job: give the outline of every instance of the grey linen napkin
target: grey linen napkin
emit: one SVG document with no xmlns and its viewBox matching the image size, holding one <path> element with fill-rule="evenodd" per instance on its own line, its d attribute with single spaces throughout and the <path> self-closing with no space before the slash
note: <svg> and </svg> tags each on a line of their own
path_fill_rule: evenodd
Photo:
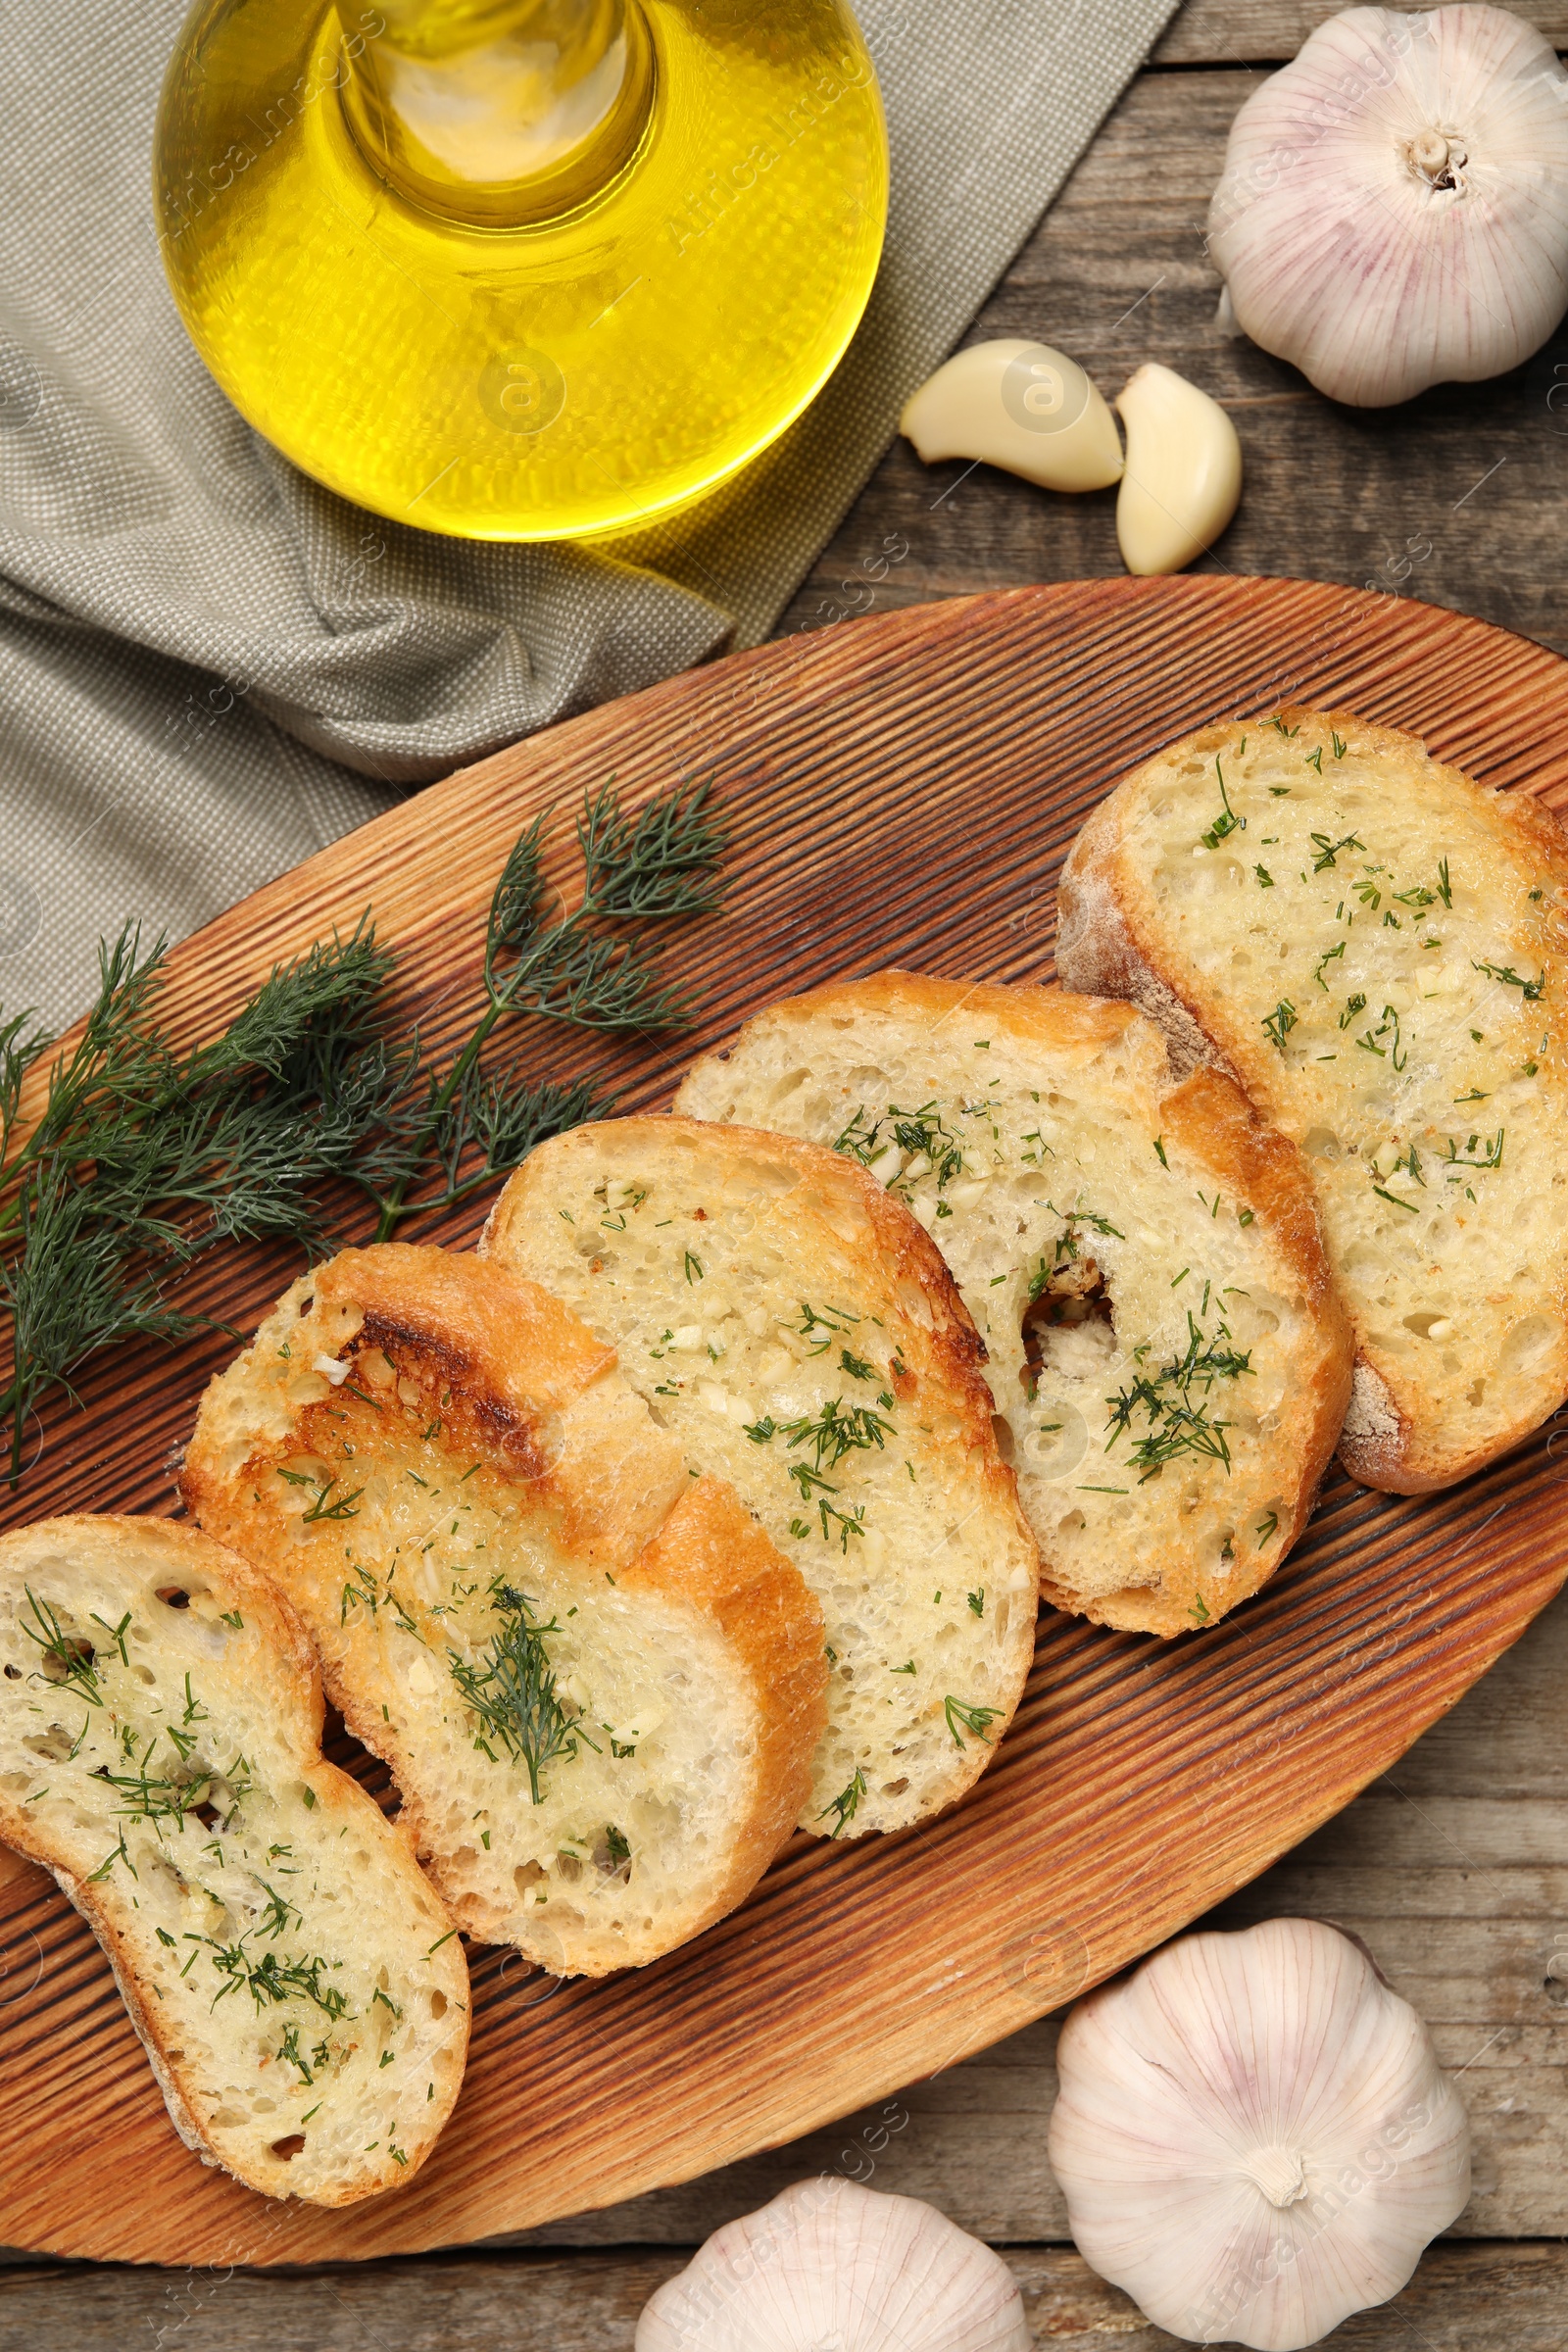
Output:
<svg viewBox="0 0 1568 2352">
<path fill-rule="evenodd" d="M 858 12 L 880 74 L 893 148 L 892 207 L 886 259 L 861 331 L 830 387 L 777 447 L 703 509 L 605 552 L 459 542 L 377 520 L 303 477 L 251 433 L 195 357 L 167 291 L 152 224 L 148 163 L 158 88 L 183 15 L 181 0 L 152 0 L 132 14 L 96 0 L 41 11 L 8 0 L 0 261 L 0 1004 L 64 1024 L 91 994 L 97 942 L 131 917 L 176 938 L 425 780 L 574 711 L 647 685 L 722 648 L 761 640 L 886 445 L 904 399 L 950 349 L 1167 21 L 1177 0 L 862 0 Z"/>
</svg>

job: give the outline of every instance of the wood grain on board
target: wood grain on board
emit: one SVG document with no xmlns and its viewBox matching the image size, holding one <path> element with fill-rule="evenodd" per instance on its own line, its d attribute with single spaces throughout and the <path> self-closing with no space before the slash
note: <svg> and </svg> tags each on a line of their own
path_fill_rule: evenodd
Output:
<svg viewBox="0 0 1568 2352">
<path fill-rule="evenodd" d="M 797 1838 L 741 1913 L 651 1969 L 595 1984 L 557 1985 L 504 1953 L 475 1950 L 475 2038 L 462 2104 L 433 2159 L 408 2189 L 337 2215 L 270 2204 L 201 2167 L 176 2142 L 96 1946 L 43 1879 L 19 1868 L 0 1890 L 0 2088 L 10 2129 L 0 2149 L 0 2237 L 15 2245 L 131 2261 L 266 2265 L 401 2252 L 539 2224 L 736 2160 L 949 2066 L 1071 1997 L 1247 1882 L 1373 1780 L 1517 1637 L 1568 1569 L 1557 1475 L 1544 1432 L 1507 1462 L 1445 1496 L 1368 1495 L 1336 1475 L 1298 1553 L 1268 1591 L 1208 1633 L 1166 1646 L 1045 1614 L 1030 1691 L 989 1776 L 954 1815 L 902 1837 L 842 1847 Z M 228 913 L 175 953 L 171 1001 L 192 1027 L 211 1027 L 274 961 L 371 907 L 402 957 L 402 999 L 437 1045 L 471 1017 L 484 902 L 507 847 L 529 816 L 614 772 L 634 800 L 683 774 L 710 773 L 736 831 L 727 911 L 683 929 L 671 953 L 703 1009 L 693 1036 L 607 1050 L 566 1032 L 525 1042 L 557 1075 L 609 1067 L 632 1108 L 665 1102 L 675 1071 L 760 1003 L 810 980 L 897 960 L 933 971 L 1018 980 L 1049 969 L 1054 873 L 1083 813 L 1132 760 L 1210 717 L 1300 696 L 1413 728 L 1487 780 L 1568 802 L 1568 668 L 1539 647 L 1412 604 L 1288 581 L 1084 582 L 917 610 L 738 657 L 570 723 L 431 789 Z M 108 1359 L 82 1379 L 83 1414 L 51 1405 L 14 1519 L 65 1508 L 171 1508 L 169 1460 L 223 1342 Z M 233 1254 L 204 1269 L 212 1305 L 244 1326 L 287 1274 L 275 1259 Z M 445 1236 L 470 1234 L 483 1203 Z"/>
</svg>

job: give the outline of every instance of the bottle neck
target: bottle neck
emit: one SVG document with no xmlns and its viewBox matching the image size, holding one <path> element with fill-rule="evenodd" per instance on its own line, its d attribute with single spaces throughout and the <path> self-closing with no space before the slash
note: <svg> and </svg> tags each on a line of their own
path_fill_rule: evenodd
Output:
<svg viewBox="0 0 1568 2352">
<path fill-rule="evenodd" d="M 653 93 L 654 54 L 638 0 L 381 0 L 387 28 L 354 57 L 343 89 L 344 110 L 354 136 L 376 173 L 421 208 L 469 224 L 506 227 L 556 219 L 601 192 L 630 160 L 646 124 Z"/>
</svg>

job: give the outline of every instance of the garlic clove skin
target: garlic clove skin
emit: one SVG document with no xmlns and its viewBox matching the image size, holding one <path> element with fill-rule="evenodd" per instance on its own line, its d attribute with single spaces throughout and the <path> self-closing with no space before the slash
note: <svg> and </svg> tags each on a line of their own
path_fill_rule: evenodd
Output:
<svg viewBox="0 0 1568 2352">
<path fill-rule="evenodd" d="M 1548 40 L 1518 16 L 1467 0 L 1413 16 L 1376 8 L 1352 8 L 1315 29 L 1294 62 L 1267 79 L 1238 113 L 1209 215 L 1209 245 L 1242 328 L 1265 350 L 1298 366 L 1320 392 L 1353 406 L 1400 403 L 1436 382 L 1483 380 L 1520 364 L 1544 342 L 1568 308 L 1568 79 Z"/>
<path fill-rule="evenodd" d="M 638 2321 L 633 2352 L 1034 2352 L 1016 2282 L 1002 2259 L 927 2204 L 821 2176 L 793 2185 L 759 2211 L 726 2225 L 707 2240 L 686 2270 L 656 2291 Z"/>
<path fill-rule="evenodd" d="M 1072 2009 L 1057 2046 L 1061 2091 L 1050 2125 L 1049 2158 L 1066 2197 L 1074 2241 L 1093 2269 L 1127 2291 L 1153 2323 L 1192 2342 L 1238 2342 L 1263 2352 L 1295 2352 L 1400 2290 L 1429 2240 L 1460 2215 L 1470 2190 L 1468 2119 L 1417 2014 L 1392 1991 L 1358 1944 L 1320 1922 L 1282 1919 L 1240 1933 L 1186 1936 Z"/>
<path fill-rule="evenodd" d="M 1081 368 L 1058 351 L 1043 344 L 1005 338 L 973 346 L 948 360 L 906 404 L 899 426 L 926 465 L 954 457 L 988 462 L 1046 488 L 1079 493 L 1109 486 L 1121 477 L 1123 460 L 1115 423 L 1101 393 Z"/>
<path fill-rule="evenodd" d="M 1230 416 L 1208 395 L 1171 369 L 1152 362 L 1137 369 L 1115 401 L 1127 430 L 1127 461 L 1117 504 L 1117 531 L 1123 562 L 1134 575 L 1149 576 L 1179 572 L 1213 545 L 1231 519 L 1240 501 L 1243 475 L 1241 445 Z"/>
</svg>

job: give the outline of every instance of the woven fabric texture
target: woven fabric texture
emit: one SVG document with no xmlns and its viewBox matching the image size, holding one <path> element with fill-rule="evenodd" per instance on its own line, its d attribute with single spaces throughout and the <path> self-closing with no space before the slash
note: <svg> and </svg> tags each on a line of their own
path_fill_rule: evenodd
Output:
<svg viewBox="0 0 1568 2352">
<path fill-rule="evenodd" d="M 183 15 L 181 0 L 150 0 L 129 15 L 99 0 L 42 12 L 9 0 L 0 264 L 0 1004 L 63 1025 L 91 995 L 98 941 L 130 919 L 177 938 L 408 790 L 524 734 L 767 632 L 889 440 L 903 401 L 958 337 L 1172 12 L 1174 0 L 861 0 L 859 14 L 881 79 L 892 147 L 892 206 L 885 261 L 862 327 L 833 382 L 775 449 L 692 515 L 603 550 L 458 542 L 372 517 L 301 476 L 251 432 L 197 359 L 168 294 L 153 227 L 149 160 L 159 86 Z"/>
</svg>

